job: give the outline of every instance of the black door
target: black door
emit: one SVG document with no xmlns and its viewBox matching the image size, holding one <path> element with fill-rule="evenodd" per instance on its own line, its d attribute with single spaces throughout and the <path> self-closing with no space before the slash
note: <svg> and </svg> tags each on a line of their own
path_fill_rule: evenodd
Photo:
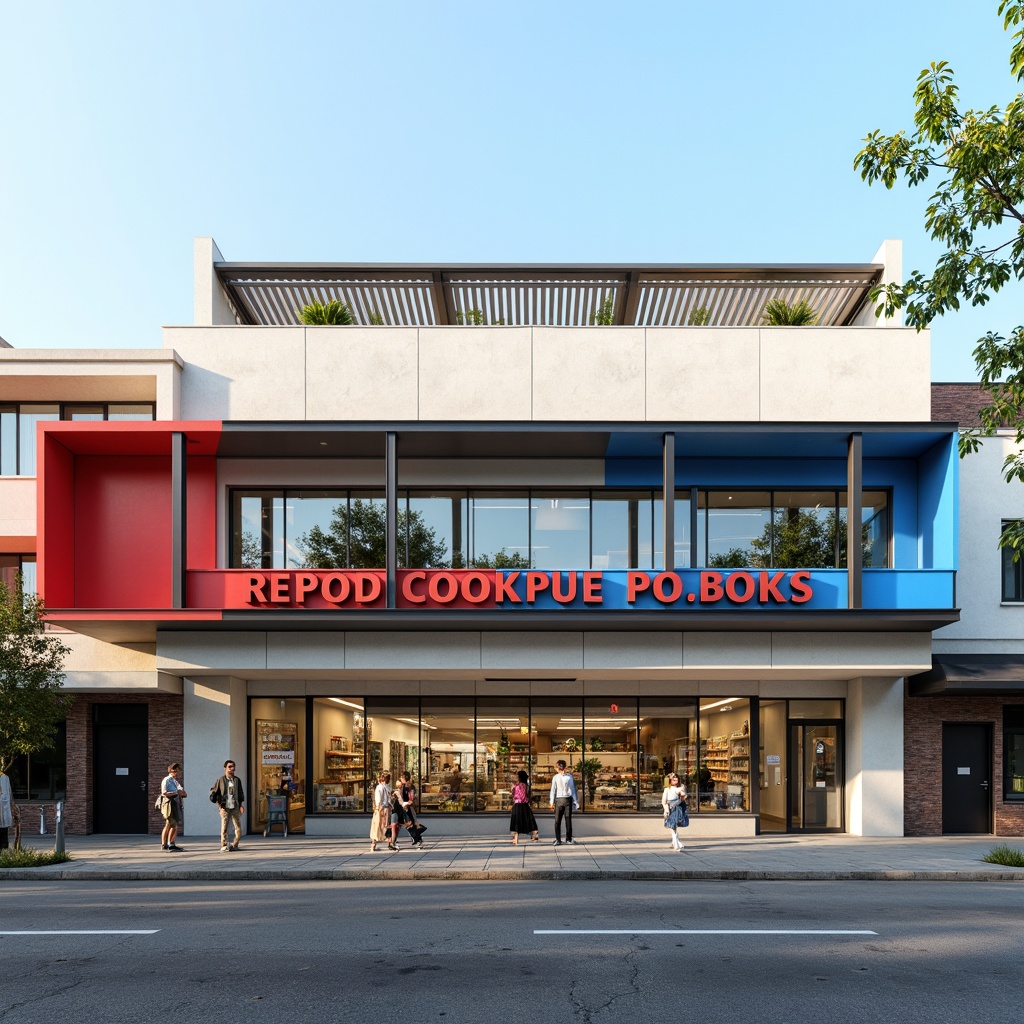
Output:
<svg viewBox="0 0 1024 1024">
<path fill-rule="evenodd" d="M 93 727 L 94 833 L 145 834 L 148 830 L 148 708 L 146 704 L 94 704 Z"/>
<path fill-rule="evenodd" d="M 991 801 L 990 790 L 992 763 L 990 726 L 980 724 L 956 724 L 944 723 L 943 728 L 942 771 L 942 832 L 950 834 L 991 834 Z"/>
</svg>

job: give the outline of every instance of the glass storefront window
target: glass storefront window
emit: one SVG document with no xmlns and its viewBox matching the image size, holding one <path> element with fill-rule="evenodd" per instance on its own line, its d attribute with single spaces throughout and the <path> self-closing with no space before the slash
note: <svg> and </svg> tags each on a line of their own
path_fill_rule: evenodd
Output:
<svg viewBox="0 0 1024 1024">
<path fill-rule="evenodd" d="M 305 827 L 306 798 L 308 789 L 305 777 L 306 751 L 305 733 L 306 711 L 306 698 L 269 699 L 255 697 L 250 704 L 252 760 L 249 775 L 249 824 L 252 832 L 281 825 L 286 815 L 288 832 L 303 832 Z"/>
<path fill-rule="evenodd" d="M 768 568 L 770 563 L 771 506 L 769 492 L 716 491 L 705 493 L 703 513 L 706 517 L 706 566 L 714 568 Z"/>
<path fill-rule="evenodd" d="M 365 796 L 367 811 L 371 810 L 373 790 L 379 771 L 384 770 L 391 772 L 391 786 L 394 791 L 400 784 L 399 779 L 402 772 L 409 770 L 423 807 L 423 796 L 420 785 L 421 737 L 418 700 L 409 697 L 386 698 L 366 698 L 365 733 L 367 784 Z M 422 734 L 425 742 L 430 726 L 424 725 Z"/>
<path fill-rule="evenodd" d="M 889 520 L 888 495 L 886 491 L 872 491 L 864 490 L 862 494 L 862 521 L 861 532 L 863 567 L 868 568 L 889 568 L 890 529 Z M 839 510 L 838 529 L 839 567 L 847 567 L 847 538 L 846 534 L 847 514 L 847 492 L 841 491 L 838 495 Z"/>
<path fill-rule="evenodd" d="M 315 780 L 315 792 L 312 809 L 317 813 L 338 813 L 364 810 L 366 790 L 364 772 L 366 743 L 364 706 L 361 698 L 332 697 L 313 699 L 313 772 Z"/>
<path fill-rule="evenodd" d="M 1024 801 L 1024 706 L 1006 706 L 1003 710 L 1003 735 L 1004 749 L 1003 753 L 1004 779 L 1003 796 L 1006 801 Z"/>
<path fill-rule="evenodd" d="M 335 491 L 290 491 L 286 493 L 284 524 L 285 534 L 281 542 L 286 551 L 287 568 L 344 568 L 348 562 L 347 493 Z"/>
<path fill-rule="evenodd" d="M 639 706 L 639 731 L 640 811 L 654 811 L 661 809 L 661 798 L 669 773 L 676 772 L 687 789 L 687 801 L 692 811 L 698 809 L 697 786 L 697 754 L 696 699 L 652 700 L 641 698 Z"/>
<path fill-rule="evenodd" d="M 284 568 L 284 498 L 281 491 L 233 493 L 232 526 L 232 543 L 231 566 L 243 568 Z"/>
<path fill-rule="evenodd" d="M 481 568 L 529 568 L 529 500 L 524 492 L 501 494 L 475 495 L 469 498 L 470 565 Z"/>
<path fill-rule="evenodd" d="M 478 700 L 476 711 L 476 765 L 486 767 L 477 773 L 479 782 L 478 805 L 483 811 L 510 811 L 512 789 L 517 781 L 517 773 L 524 770 L 530 778 L 533 768 L 533 750 L 528 697 L 512 698 L 490 698 Z"/>
<path fill-rule="evenodd" d="M 593 493 L 591 504 L 591 568 L 597 570 L 628 569 L 652 569 L 653 517 L 652 493 L 648 491 L 626 492 Z"/>
<path fill-rule="evenodd" d="M 532 492 L 530 503 L 530 535 L 531 567 L 544 569 L 590 569 L 590 504 L 588 492 Z"/>
<path fill-rule="evenodd" d="M 775 495 L 770 538 L 764 537 L 754 541 L 754 550 L 760 558 L 771 559 L 763 564 L 778 568 L 831 568 L 837 565 L 837 528 L 838 516 L 835 491 L 776 491 Z M 770 546 L 765 542 L 770 539 Z"/>
<path fill-rule="evenodd" d="M 674 568 L 689 568 L 695 564 L 691 559 L 691 520 L 690 509 L 691 495 L 689 490 L 676 492 L 674 499 Z M 653 501 L 653 536 L 652 540 L 653 558 L 653 568 L 658 569 L 664 568 L 663 547 L 663 528 L 664 516 L 662 499 L 658 498 Z"/>
<path fill-rule="evenodd" d="M 749 811 L 751 807 L 750 782 L 750 700 L 746 698 L 701 698 L 700 703 L 700 736 L 697 781 L 699 807 L 701 811 Z"/>
<path fill-rule="evenodd" d="M 408 511 L 404 529 L 400 529 L 399 544 L 401 566 L 412 568 L 466 568 L 465 541 L 468 534 L 468 500 L 465 492 L 430 492 L 410 491 L 408 498 Z"/>
<path fill-rule="evenodd" d="M 551 785 L 557 760 L 565 760 L 570 768 L 581 758 L 583 743 L 583 702 L 581 697 L 531 698 L 531 721 L 535 736 L 536 750 L 531 805 L 536 810 L 548 810 Z M 582 808 L 584 799 L 583 782 L 578 772 L 574 770 L 573 775 Z"/>
<path fill-rule="evenodd" d="M 475 711 L 473 698 L 424 698 L 422 702 L 423 754 L 421 761 L 422 781 L 419 794 L 421 810 L 451 813 L 471 812 L 486 807 L 486 764 L 482 756 L 478 762 L 475 734 Z M 479 775 L 479 796 L 477 783 Z"/>
<path fill-rule="evenodd" d="M 583 808 L 598 812 L 614 812 L 635 811 L 638 805 L 638 787 L 641 780 L 637 762 L 637 701 L 635 697 L 585 698 L 583 728 L 583 750 L 570 760 Z M 646 775 L 643 781 L 650 784 Z"/>
</svg>

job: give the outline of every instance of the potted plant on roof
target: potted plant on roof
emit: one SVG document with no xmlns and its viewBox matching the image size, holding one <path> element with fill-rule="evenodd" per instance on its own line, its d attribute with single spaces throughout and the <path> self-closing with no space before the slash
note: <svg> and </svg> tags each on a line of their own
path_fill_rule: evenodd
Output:
<svg viewBox="0 0 1024 1024">
<path fill-rule="evenodd" d="M 798 300 L 791 303 L 781 298 L 768 300 L 765 306 L 762 321 L 766 326 L 812 326 L 818 323 L 818 315 L 812 306 L 805 300 Z"/>
<path fill-rule="evenodd" d="M 354 325 L 354 320 L 351 309 L 346 303 L 340 300 L 334 300 L 324 303 L 315 300 L 296 311 L 301 324 L 313 326 L 324 325 Z"/>
</svg>

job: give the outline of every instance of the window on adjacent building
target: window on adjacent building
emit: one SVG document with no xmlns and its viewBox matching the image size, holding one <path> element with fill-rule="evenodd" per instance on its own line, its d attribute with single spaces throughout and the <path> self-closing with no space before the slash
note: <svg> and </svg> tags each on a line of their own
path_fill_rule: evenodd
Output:
<svg viewBox="0 0 1024 1024">
<path fill-rule="evenodd" d="M 1004 775 L 1004 799 L 1014 801 L 1024 801 L 1024 706 L 1006 706 L 1003 711 Z"/>
<path fill-rule="evenodd" d="M 50 801 L 66 799 L 66 722 L 60 722 L 57 727 L 53 744 L 47 748 L 28 755 L 15 756 L 9 775 L 14 800 Z"/>
<path fill-rule="evenodd" d="M 1007 547 L 1001 549 L 1002 579 L 1002 600 L 1006 602 L 1024 602 L 1024 558 L 1014 561 L 1014 549 Z M 1014 520 L 1003 520 L 1002 525 L 1003 530 L 1014 524 Z"/>
<path fill-rule="evenodd" d="M 121 421 L 154 420 L 156 406 L 152 403 L 78 403 L 16 404 L 0 404 L 0 476 L 34 476 L 36 472 L 36 423 L 63 420 L 74 421 Z"/>
<path fill-rule="evenodd" d="M 0 579 L 10 591 L 15 588 L 18 574 L 21 573 L 23 592 L 27 595 L 37 594 L 36 555 L 0 554 Z"/>
</svg>

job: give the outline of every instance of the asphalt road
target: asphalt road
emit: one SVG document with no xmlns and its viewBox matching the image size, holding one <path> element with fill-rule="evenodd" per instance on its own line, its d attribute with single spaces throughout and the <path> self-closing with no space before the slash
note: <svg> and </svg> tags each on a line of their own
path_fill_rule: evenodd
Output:
<svg viewBox="0 0 1024 1024">
<path fill-rule="evenodd" d="M 581 1022 L 828 1022 L 1018 1022 L 1024 1014 L 1024 887 L 1018 884 L 879 882 L 602 882 L 208 883 L 0 883 L 0 1021 L 27 1024 L 83 1019 L 105 1022 L 172 1020 L 177 1024 L 248 1021 Z M 140 932 L 144 934 L 72 934 L 68 932 Z"/>
</svg>

